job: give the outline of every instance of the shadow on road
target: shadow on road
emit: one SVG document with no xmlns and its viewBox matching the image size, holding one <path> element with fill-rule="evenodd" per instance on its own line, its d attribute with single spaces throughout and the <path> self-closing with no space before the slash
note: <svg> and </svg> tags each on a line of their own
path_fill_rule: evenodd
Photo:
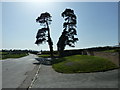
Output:
<svg viewBox="0 0 120 90">
<path fill-rule="evenodd" d="M 32 64 L 40 65 L 40 63 L 38 62 L 34 63 Z"/>
<path fill-rule="evenodd" d="M 35 58 L 36 61 L 39 61 L 32 64 L 41 65 L 39 64 L 46 65 L 52 65 L 51 60 L 50 58 Z"/>
</svg>

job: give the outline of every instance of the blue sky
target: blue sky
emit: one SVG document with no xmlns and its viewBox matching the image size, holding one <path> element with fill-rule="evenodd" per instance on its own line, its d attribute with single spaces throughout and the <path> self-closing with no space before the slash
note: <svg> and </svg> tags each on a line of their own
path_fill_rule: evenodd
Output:
<svg viewBox="0 0 120 90">
<path fill-rule="evenodd" d="M 77 49 L 91 47 L 114 45 L 118 44 L 118 9 L 117 2 L 68 2 L 43 2 L 33 2 L 3 2 L 2 5 L 2 48 L 11 49 L 20 49 L 45 50 L 49 50 L 48 44 L 47 43 L 39 46 L 35 45 L 34 43 L 36 39 L 36 34 L 40 26 L 37 22 L 36 24 L 36 19 L 41 13 L 45 12 L 49 12 L 52 16 L 52 20 L 53 20 L 50 26 L 51 32 L 51 37 L 53 41 L 54 45 L 54 50 L 58 49 L 57 48 L 56 44 L 61 34 L 63 29 L 62 25 L 64 20 L 61 16 L 61 14 L 66 8 L 70 8 L 74 10 L 74 11 L 77 16 L 77 30 L 79 41 L 75 44 L 76 48 L 66 47 L 66 49 Z"/>
<path fill-rule="evenodd" d="M 1 12 L 0 17 L 0 42 L 2 42 L 2 7 L 2 3 L 0 3 L 0 14 Z M 0 44 L 0 48 L 2 48 L 2 43 Z"/>
</svg>

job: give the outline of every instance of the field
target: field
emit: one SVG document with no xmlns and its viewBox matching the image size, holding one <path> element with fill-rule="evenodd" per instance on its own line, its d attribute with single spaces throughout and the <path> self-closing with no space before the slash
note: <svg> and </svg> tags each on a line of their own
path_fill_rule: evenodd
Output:
<svg viewBox="0 0 120 90">
<path fill-rule="evenodd" d="M 1 59 L 14 58 L 19 58 L 25 56 L 27 56 L 29 54 L 25 52 L 0 52 L 0 59 L 3 60 Z"/>
<path fill-rule="evenodd" d="M 110 61 L 106 59 L 99 57 L 94 56 L 80 55 L 72 55 L 74 56 L 69 56 L 57 59 L 54 59 L 52 63 L 53 63 L 52 67 L 54 67 L 52 68 L 56 70 L 55 71 L 62 73 L 80 73 L 93 72 L 104 71 L 113 69 L 118 68 L 117 66 Z"/>
</svg>

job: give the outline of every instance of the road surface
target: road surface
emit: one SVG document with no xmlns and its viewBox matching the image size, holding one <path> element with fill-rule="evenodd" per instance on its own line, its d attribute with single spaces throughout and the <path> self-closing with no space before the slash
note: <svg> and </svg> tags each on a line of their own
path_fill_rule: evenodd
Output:
<svg viewBox="0 0 120 90">
<path fill-rule="evenodd" d="M 38 65 L 34 64 L 34 63 L 38 62 L 38 61 L 34 59 L 37 58 L 37 56 L 32 54 L 28 54 L 30 55 L 21 58 L 13 59 L 2 60 L 2 88 L 27 88 L 30 84 L 36 72 L 37 68 L 36 66 Z"/>
<path fill-rule="evenodd" d="M 118 70 L 116 70 L 118 69 L 109 71 L 103 72 L 91 73 L 87 73 L 71 74 L 64 74 L 55 72 L 50 65 L 41 65 L 40 71 L 39 72 L 38 77 L 34 83 L 32 87 L 33 88 L 118 88 Z"/>
<path fill-rule="evenodd" d="M 89 73 L 70 74 L 65 74 L 59 73 L 54 71 L 51 65 L 43 63 L 46 62 L 45 59 L 39 58 L 37 58 L 37 56 L 30 54 L 31 55 L 22 58 L 16 59 L 8 59 L 3 61 L 2 64 L 2 85 L 3 87 L 1 88 L 28 88 L 29 84 L 32 88 L 118 88 L 118 69 L 105 72 Z M 33 82 L 33 77 L 36 77 L 34 82 L 31 84 L 32 80 Z M 39 67 L 39 72 L 37 75 L 35 74 L 38 69 Z"/>
</svg>

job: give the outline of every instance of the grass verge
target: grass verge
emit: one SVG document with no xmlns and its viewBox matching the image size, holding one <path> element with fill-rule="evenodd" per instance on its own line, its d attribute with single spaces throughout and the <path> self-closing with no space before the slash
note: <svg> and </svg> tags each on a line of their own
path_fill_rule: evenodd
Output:
<svg viewBox="0 0 120 90">
<path fill-rule="evenodd" d="M 37 56 L 45 58 L 50 58 L 50 54 L 44 54 L 40 55 Z M 55 54 L 54 53 L 54 57 L 57 57 L 59 55 Z"/>
<path fill-rule="evenodd" d="M 104 71 L 112 69 L 118 68 L 117 66 L 110 61 L 106 59 L 99 57 L 94 56 L 80 55 L 72 55 L 74 56 L 70 56 L 57 59 L 54 59 L 52 63 L 54 64 L 52 66 L 55 71 L 62 73 L 78 73 L 93 72 Z"/>
<path fill-rule="evenodd" d="M 23 57 L 29 55 L 26 53 L 12 54 L 10 53 L 8 54 L 4 54 L 0 55 L 0 59 L 3 60 L 9 58 L 18 58 Z"/>
</svg>

